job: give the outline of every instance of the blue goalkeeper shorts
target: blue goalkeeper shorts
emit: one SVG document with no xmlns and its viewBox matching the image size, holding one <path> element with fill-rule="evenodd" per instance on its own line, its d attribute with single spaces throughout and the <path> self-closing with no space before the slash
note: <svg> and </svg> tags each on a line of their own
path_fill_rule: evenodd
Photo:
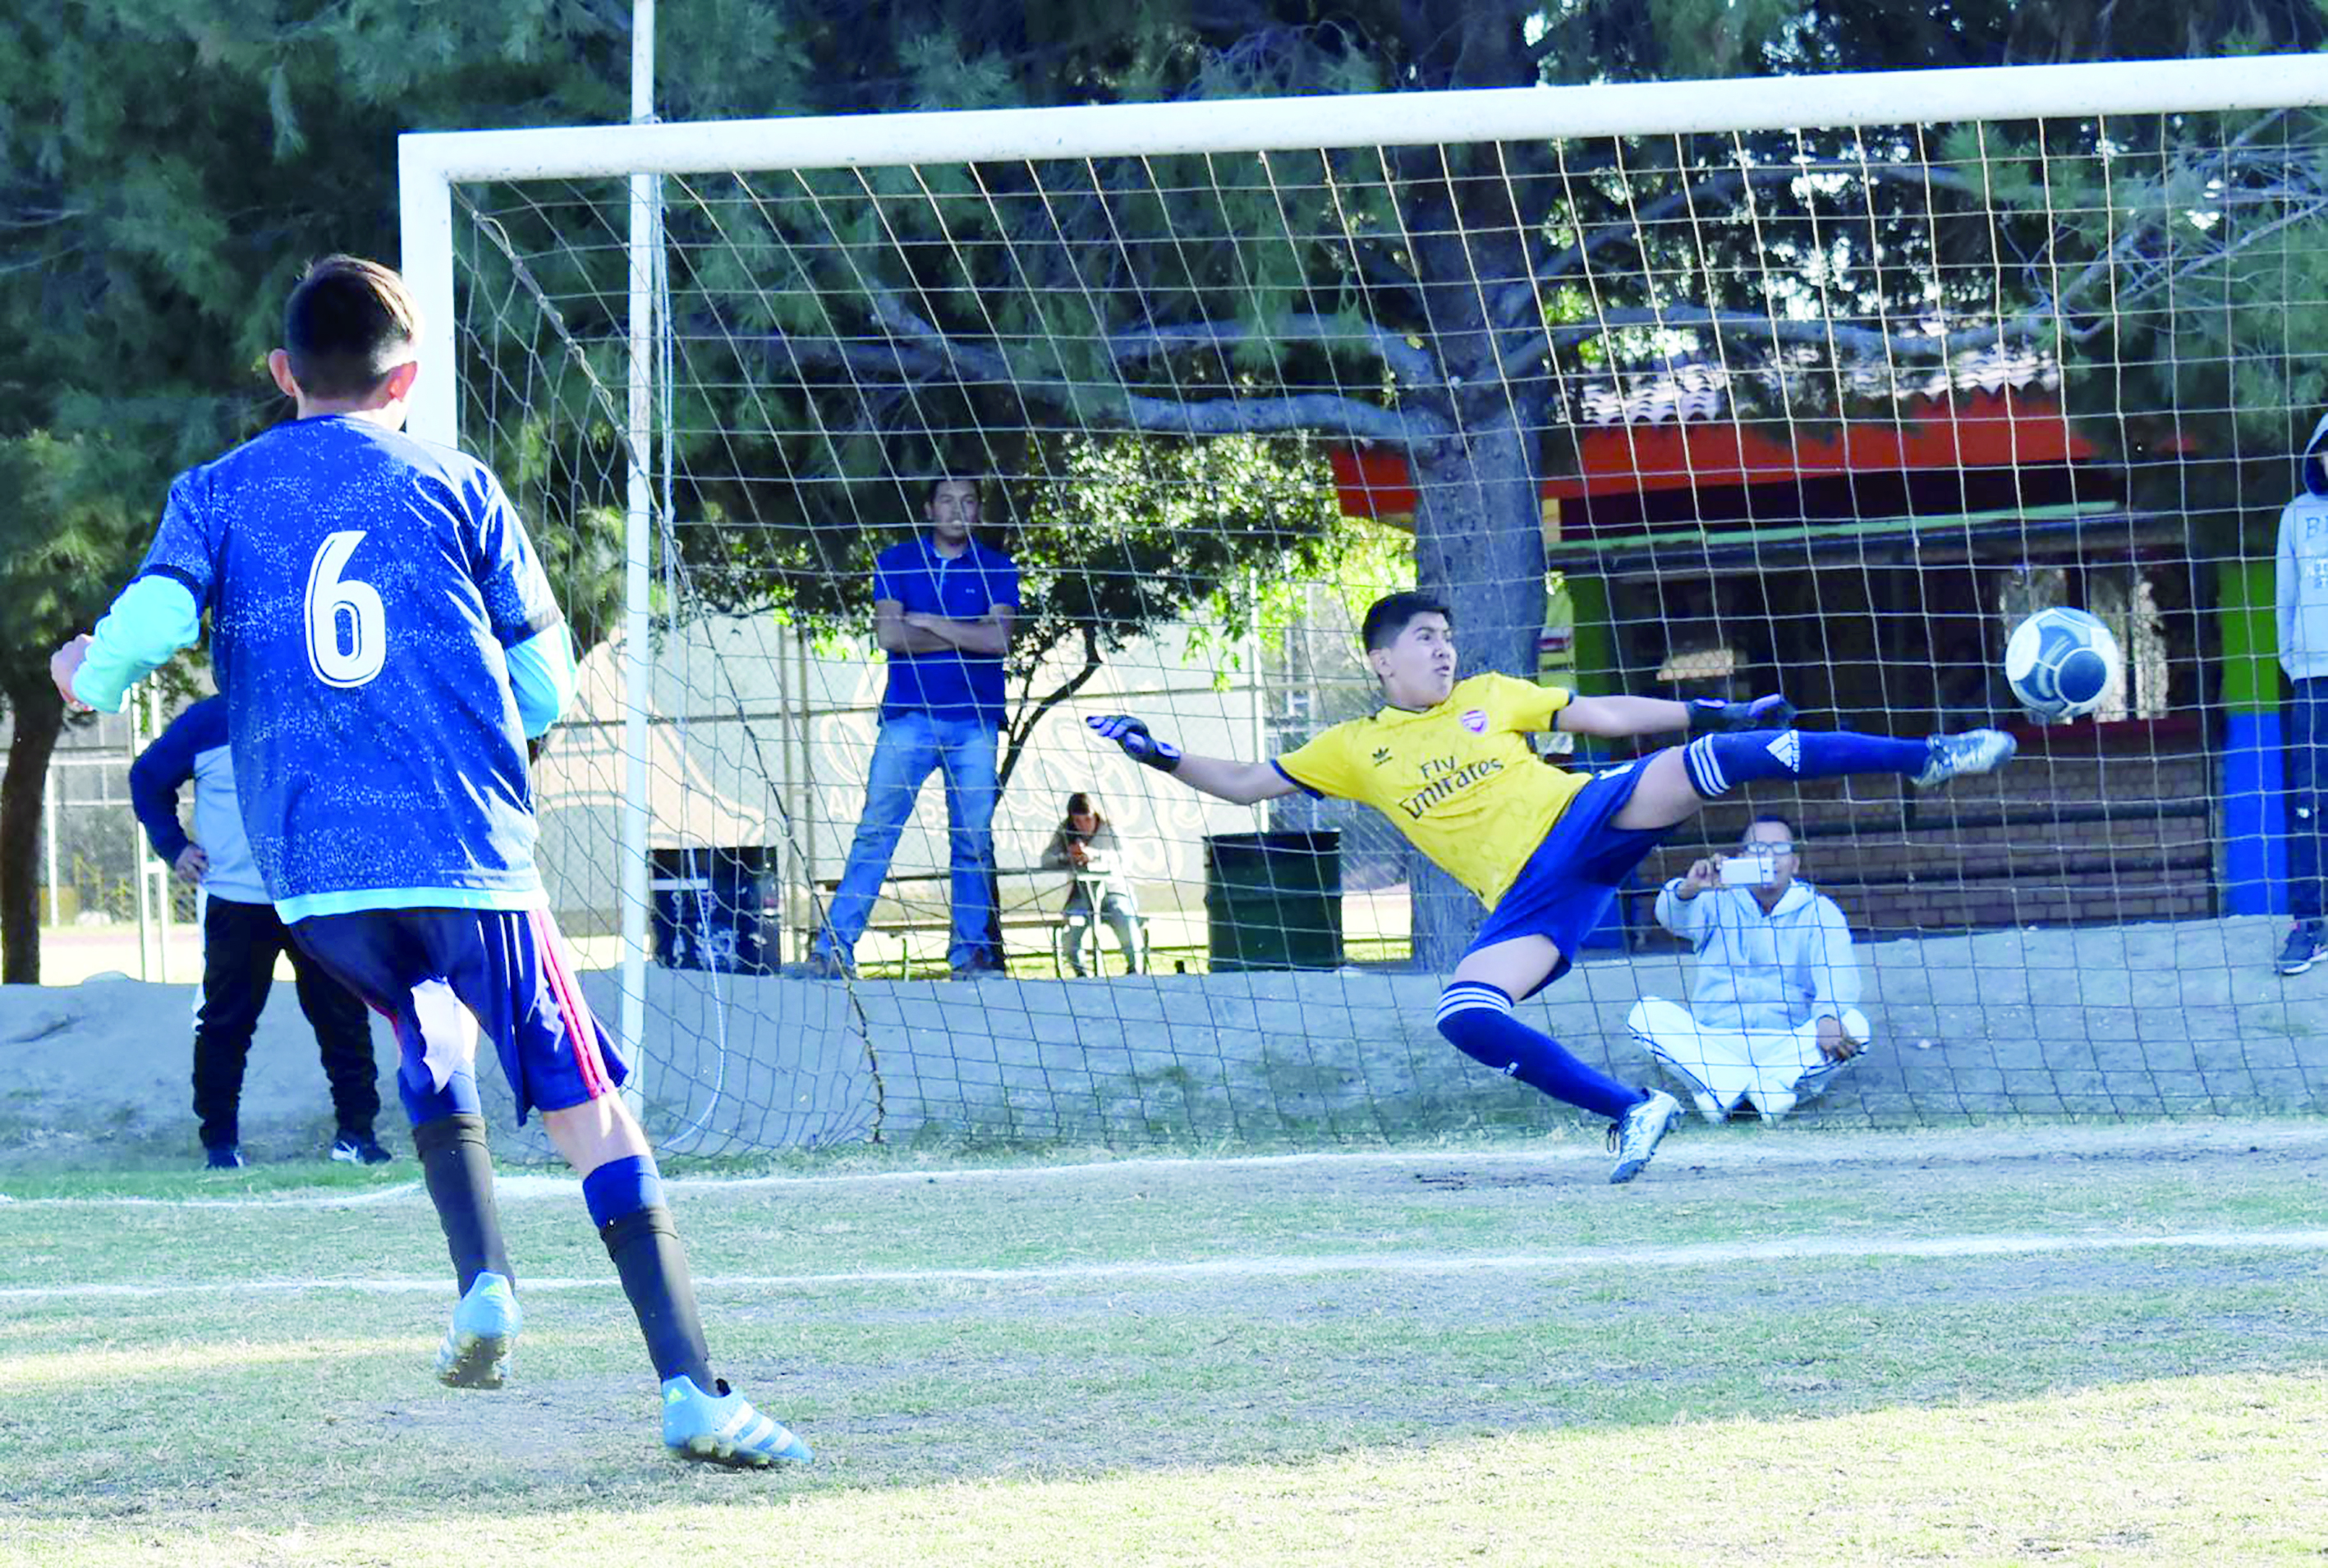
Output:
<svg viewBox="0 0 2328 1568">
<path fill-rule="evenodd" d="M 1586 937 L 1600 923 L 1624 882 L 1671 829 L 1619 829 L 1610 824 L 1634 795 L 1645 763 L 1638 761 L 1597 775 L 1574 796 L 1481 926 L 1467 954 L 1526 935 L 1547 937 L 1559 949 L 1558 960 L 1537 991 L 1565 975 Z"/>
<path fill-rule="evenodd" d="M 399 1044 L 399 1092 L 414 1124 L 465 1107 L 447 1097 L 456 1074 L 473 1075 L 477 1032 L 481 1029 L 496 1049 L 521 1125 L 530 1110 L 572 1109 L 613 1091 L 630 1075 L 627 1064 L 595 1019 L 568 962 L 563 946 L 548 912 L 436 909 L 370 910 L 312 917 L 290 924 L 288 932 L 305 952 L 391 1023 Z"/>
</svg>

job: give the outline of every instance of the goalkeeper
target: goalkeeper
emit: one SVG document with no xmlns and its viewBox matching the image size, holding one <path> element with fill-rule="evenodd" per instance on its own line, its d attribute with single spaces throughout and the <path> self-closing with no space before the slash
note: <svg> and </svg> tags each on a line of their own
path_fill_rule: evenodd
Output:
<svg viewBox="0 0 2328 1568">
<path fill-rule="evenodd" d="M 1429 858 L 1477 893 L 1490 912 L 1441 995 L 1439 1031 L 1466 1054 L 1551 1096 L 1612 1120 L 1613 1183 L 1630 1181 L 1647 1163 L 1680 1110 L 1674 1097 L 1613 1080 L 1512 1015 L 1512 1007 L 1564 973 L 1583 936 L 1599 922 L 1622 881 L 1669 830 L 1736 787 L 1757 780 L 1895 771 L 1921 788 L 1997 768 L 2014 753 L 2013 738 L 1994 729 L 1916 740 L 1792 729 L 1793 708 L 1777 695 L 1745 704 L 1584 696 L 1489 672 L 1457 681 L 1454 637 L 1446 608 L 1422 593 L 1394 593 L 1371 605 L 1361 630 L 1368 663 L 1382 683 L 1385 706 L 1373 716 L 1334 725 L 1295 751 L 1263 764 L 1186 754 L 1129 715 L 1090 718 L 1091 727 L 1137 760 L 1218 798 L 1246 805 L 1302 790 L 1375 806 Z M 1524 736 L 1554 728 L 1605 738 L 1689 732 L 1686 742 L 1591 778 L 1539 763 Z"/>
</svg>

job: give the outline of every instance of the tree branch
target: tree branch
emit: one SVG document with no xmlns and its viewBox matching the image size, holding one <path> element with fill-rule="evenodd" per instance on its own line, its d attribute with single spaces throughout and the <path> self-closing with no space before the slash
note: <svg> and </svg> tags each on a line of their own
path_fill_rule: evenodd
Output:
<svg viewBox="0 0 2328 1568">
<path fill-rule="evenodd" d="M 1102 667 L 1103 660 L 1095 628 L 1087 622 L 1077 629 L 1083 638 L 1084 659 L 1080 669 L 1038 700 L 1030 711 L 1024 705 L 1031 694 L 1037 668 L 1030 667 L 1021 683 L 1018 721 L 1010 724 L 1005 736 L 1007 746 L 998 775 L 998 789 L 1006 789 L 1023 754 L 1025 744 L 1046 714 L 1083 688 Z"/>
<path fill-rule="evenodd" d="M 1403 383 L 1412 387 L 1438 387 L 1445 379 L 1431 351 L 1393 331 L 1367 322 L 1354 328 L 1347 320 L 1327 315 L 1297 313 L 1285 315 L 1266 324 L 1267 336 L 1365 350 L 1385 362 Z M 1252 341 L 1253 330 L 1240 323 L 1197 322 L 1126 331 L 1110 337 L 1111 355 L 1119 367 L 1177 350 L 1202 346 L 1224 349 Z"/>
<path fill-rule="evenodd" d="M 959 378 L 1010 386 L 1015 394 L 1056 406 L 1074 407 L 1098 396 L 1120 410 L 1132 429 L 1154 434 L 1227 434 L 1309 430 L 1404 445 L 1450 435 L 1447 423 L 1420 411 L 1402 411 L 1334 394 L 1294 394 L 1263 398 L 1225 397 L 1191 402 L 1134 394 L 1120 387 L 1095 388 L 1051 378 L 1018 377 L 1002 353 L 953 341 L 891 295 L 874 300 L 875 315 L 891 334 L 914 340 L 910 345 L 942 356 Z"/>
<path fill-rule="evenodd" d="M 1584 341 L 1621 328 L 1707 329 L 1726 337 L 1750 336 L 1769 341 L 1832 345 L 1863 355 L 1935 360 L 2034 332 L 2052 313 L 2045 309 L 1990 325 L 1939 334 L 1894 332 L 1839 323 L 1825 319 L 1788 319 L 1751 312 L 1714 310 L 1702 305 L 1679 304 L 1601 312 L 1591 322 L 1548 328 L 1505 356 L 1500 368 L 1507 377 L 1523 373 L 1542 359 L 1554 343 Z"/>
</svg>

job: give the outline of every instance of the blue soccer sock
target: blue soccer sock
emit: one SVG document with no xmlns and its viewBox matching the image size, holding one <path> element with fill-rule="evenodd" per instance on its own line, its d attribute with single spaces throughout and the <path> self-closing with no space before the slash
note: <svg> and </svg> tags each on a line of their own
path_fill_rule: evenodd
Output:
<svg viewBox="0 0 2328 1568">
<path fill-rule="evenodd" d="M 716 1390 L 685 1251 L 665 1203 L 659 1173 L 651 1155 L 634 1155 L 610 1161 L 587 1172 L 583 1182 L 586 1203 L 635 1314 L 660 1381 L 684 1375 L 708 1394 Z"/>
<path fill-rule="evenodd" d="M 456 1112 L 415 1125 L 411 1134 L 427 1190 L 437 1212 L 462 1295 L 465 1296 L 479 1272 L 491 1271 L 515 1283 L 493 1201 L 493 1171 L 483 1116 Z"/>
<path fill-rule="evenodd" d="M 1768 778 L 1807 779 L 1882 772 L 1913 775 L 1921 771 L 1929 761 L 1929 742 L 1845 732 L 1808 732 L 1788 729 L 1706 734 L 1683 747 L 1684 763 L 1692 786 L 1703 798 L 1717 798 L 1737 786 Z"/>
<path fill-rule="evenodd" d="M 1642 1091 L 1591 1069 L 1552 1038 L 1512 1017 L 1513 999 L 1500 988 L 1484 983 L 1457 981 L 1443 991 L 1436 1021 L 1441 1033 L 1465 1054 L 1547 1095 L 1615 1120 L 1648 1097 Z"/>
</svg>

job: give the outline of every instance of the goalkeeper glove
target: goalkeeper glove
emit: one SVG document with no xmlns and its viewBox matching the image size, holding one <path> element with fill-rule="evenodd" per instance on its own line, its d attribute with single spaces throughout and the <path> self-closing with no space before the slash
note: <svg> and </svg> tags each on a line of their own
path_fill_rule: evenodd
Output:
<svg viewBox="0 0 2328 1568">
<path fill-rule="evenodd" d="M 1772 695 L 1740 704 L 1712 699 L 1694 699 L 1687 703 L 1689 733 L 1693 736 L 1708 733 L 1790 728 L 1793 724 L 1797 711 L 1782 695 Z"/>
<path fill-rule="evenodd" d="M 1176 770 L 1182 757 L 1179 747 L 1152 735 L 1144 722 L 1125 714 L 1088 717 L 1087 723 L 1102 738 L 1114 742 L 1133 760 L 1168 773 Z"/>
</svg>

